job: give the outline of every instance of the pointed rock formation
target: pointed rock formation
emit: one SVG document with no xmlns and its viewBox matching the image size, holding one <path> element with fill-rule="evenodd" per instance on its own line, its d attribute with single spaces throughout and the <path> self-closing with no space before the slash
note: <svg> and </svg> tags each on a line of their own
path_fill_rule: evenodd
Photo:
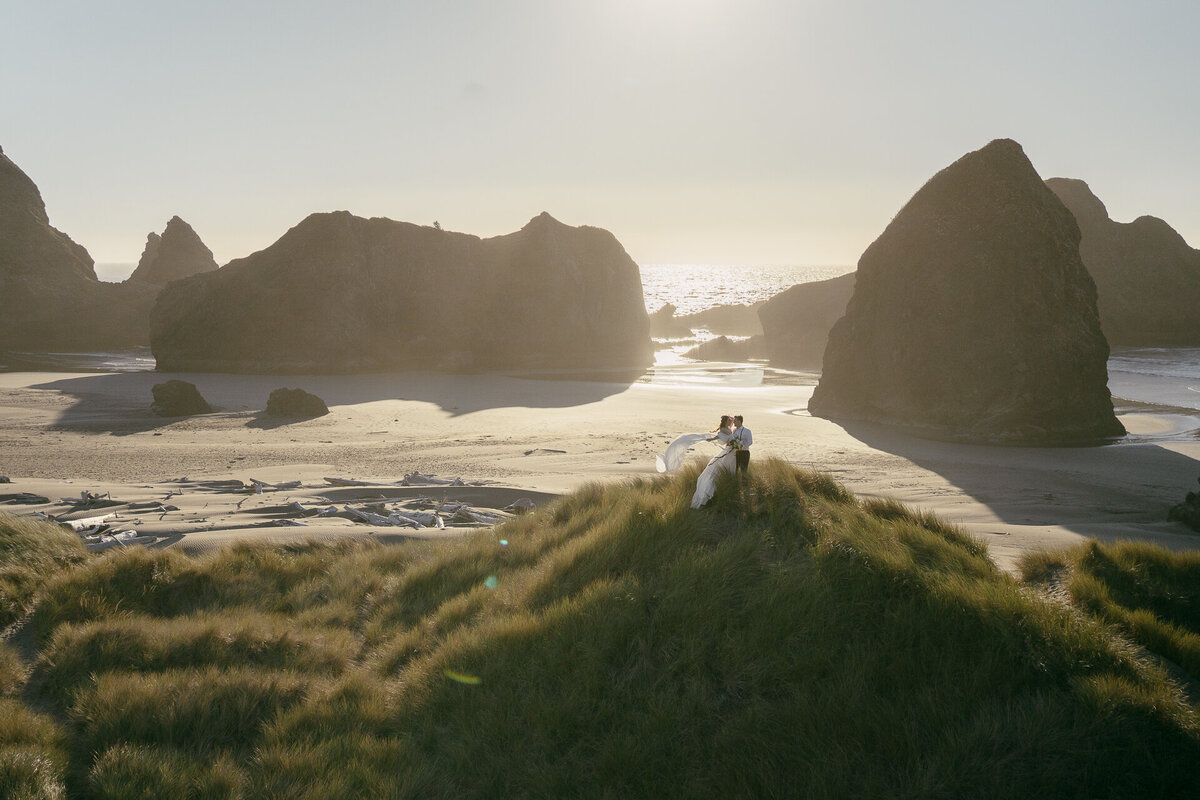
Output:
<svg viewBox="0 0 1200 800">
<path fill-rule="evenodd" d="M 1111 220 L 1104 204 L 1082 180 L 1053 178 L 1045 182 L 1073 213 L 1081 230 L 1080 254 L 1096 285 L 1101 325 L 1110 344 L 1128 346 L 1200 346 L 1200 250 L 1193 249 L 1165 222 L 1152 216 L 1141 216 L 1129 224 Z"/>
<path fill-rule="evenodd" d="M 280 373 L 340 373 L 412 368 L 475 370 L 507 368 L 645 366 L 653 357 L 638 268 L 611 233 L 597 228 L 566 226 L 543 212 L 517 233 L 486 239 L 381 218 L 363 219 L 343 211 L 311 215 L 266 249 L 214 271 L 171 283 L 162 291 L 152 317 L 151 343 L 160 370 Z"/>
<path fill-rule="evenodd" d="M 762 325 L 767 355 L 773 365 L 793 369 L 820 369 L 830 330 L 844 314 L 855 285 L 855 272 L 825 280 L 798 284 L 773 296 L 759 308 L 758 315 Z"/>
<path fill-rule="evenodd" d="M 163 285 L 171 281 L 218 269 L 212 253 L 188 223 L 173 215 L 161 236 L 153 232 L 148 235 L 146 246 L 137 267 L 128 280 Z"/>
<path fill-rule="evenodd" d="M 0 350 L 47 350 L 74 346 L 90 326 L 100 322 L 96 308 L 109 299 L 100 292 L 92 259 L 86 250 L 50 224 L 43 200 L 34 182 L 0 150 Z"/>
<path fill-rule="evenodd" d="M 1123 434 L 1107 389 L 1107 347 L 1097 316 L 1095 287 L 1079 255 L 1079 229 L 1072 214 L 1044 184 L 1016 141 L 999 140 L 968 154 L 934 176 L 909 201 L 860 259 L 854 292 L 844 316 L 833 326 L 825 353 L 823 373 L 809 406 L 813 414 L 826 417 L 873 420 L 940 437 L 986 442 L 1051 444 L 1081 441 Z"/>
</svg>

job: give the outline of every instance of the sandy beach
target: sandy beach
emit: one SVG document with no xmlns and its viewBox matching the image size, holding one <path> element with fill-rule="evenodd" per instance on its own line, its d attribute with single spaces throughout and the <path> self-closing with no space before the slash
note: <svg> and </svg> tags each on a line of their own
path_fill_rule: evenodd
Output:
<svg viewBox="0 0 1200 800">
<path fill-rule="evenodd" d="M 479 515 L 476 525 L 501 516 L 515 501 L 541 502 L 592 481 L 611 481 L 655 474 L 654 456 L 679 434 L 712 428 L 721 412 L 742 413 L 755 436 L 754 457 L 778 456 L 800 467 L 827 472 L 857 494 L 887 496 L 937 513 L 986 541 L 997 564 L 1010 571 L 1024 550 L 1063 546 L 1084 538 L 1147 540 L 1175 549 L 1197 549 L 1200 537 L 1166 518 L 1168 509 L 1195 488 L 1200 469 L 1200 418 L 1168 409 L 1133 409 L 1121 416 L 1131 435 L 1118 444 L 1085 448 L 1003 448 L 928 441 L 865 424 L 839 424 L 807 415 L 806 406 L 817 376 L 732 364 L 662 366 L 641 377 L 569 375 L 452 375 L 413 373 L 355 376 L 257 376 L 210 374 L 17 372 L 0 374 L 0 473 L 12 482 L 0 486 L 9 513 L 48 512 L 77 519 L 114 514 L 105 524 L 134 531 L 150 543 L 202 549 L 244 538 L 288 539 L 331 536 L 422 537 L 454 535 L 472 522 L 467 515 L 449 527 L 381 526 L 342 517 L 318 516 L 316 510 L 376 503 L 376 510 L 410 512 L 460 505 Z M 172 377 L 194 382 L 216 412 L 189 418 L 161 418 L 150 412 L 151 387 Z M 279 386 L 300 387 L 324 398 L 332 412 L 325 417 L 288 423 L 263 414 L 268 393 Z M 109 496 L 98 505 L 63 502 L 86 493 Z M 22 492 L 44 497 L 49 503 L 12 502 Z M 432 482 L 402 485 L 415 472 Z"/>
</svg>

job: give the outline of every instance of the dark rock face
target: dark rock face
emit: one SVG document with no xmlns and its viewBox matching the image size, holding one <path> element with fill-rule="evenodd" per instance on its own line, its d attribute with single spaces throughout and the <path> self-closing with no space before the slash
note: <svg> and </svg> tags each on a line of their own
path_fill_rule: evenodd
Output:
<svg viewBox="0 0 1200 800">
<path fill-rule="evenodd" d="M 762 342 L 761 337 L 753 337 L 746 340 L 736 341 L 722 335 L 702 343 L 685 353 L 685 357 L 699 360 L 712 361 L 744 362 L 759 356 L 762 350 Z"/>
<path fill-rule="evenodd" d="M 202 396 L 194 384 L 179 380 L 169 380 L 165 383 L 153 385 L 152 390 L 154 401 L 151 408 L 154 413 L 166 417 L 179 417 L 211 413 L 212 409 Z"/>
<path fill-rule="evenodd" d="M 142 286 L 130 287 L 98 282 L 89 252 L 51 225 L 40 193 L 31 179 L 0 150 L 0 351 L 94 350 L 148 343 L 148 315 L 157 290 Z"/>
<path fill-rule="evenodd" d="M 911 199 L 860 259 L 855 288 L 844 315 L 830 331 L 822 376 L 808 408 L 819 416 L 879 421 L 934 436 L 985 442 L 1055 444 L 1122 435 L 1107 388 L 1107 345 L 1098 322 L 1095 287 L 1079 255 L 1079 230 L 1071 213 L 1044 184 L 1016 142 L 998 139 L 939 172 Z"/>
<path fill-rule="evenodd" d="M 172 216 L 161 236 L 155 233 L 149 233 L 146 246 L 137 267 L 128 281 L 164 285 L 171 281 L 214 270 L 218 268 L 211 252 L 190 225 L 177 216 Z"/>
<path fill-rule="evenodd" d="M 319 397 L 298 388 L 279 388 L 272 391 L 269 396 L 265 412 L 270 416 L 289 418 L 311 418 L 325 415 L 329 413 L 326 403 Z"/>
<path fill-rule="evenodd" d="M 652 353 L 638 267 L 609 232 L 595 228 L 567 226 L 542 213 L 517 233 L 487 239 L 379 218 L 363 219 L 344 212 L 311 215 L 270 247 L 215 271 L 171 283 L 162 291 L 152 317 L 151 344 L 160 369 L 272 373 L 341 373 L 404 369 L 476 369 L 641 366 L 651 363 Z"/>
<path fill-rule="evenodd" d="M 1115 222 L 1109 216 L 1106 208 L 1084 181 L 1053 177 L 1045 182 L 1073 213 L 1081 230 L 1080 254 L 1097 287 L 1101 325 L 1110 344 L 1130 346 L 1199 346 L 1200 339 L 1200 250 L 1193 249 L 1165 222 L 1152 216 L 1142 216 L 1130 223 Z"/>
<path fill-rule="evenodd" d="M 764 333 L 767 356 L 773 365 L 793 369 L 817 369 L 821 367 L 829 332 L 837 321 L 843 316 L 855 286 L 855 272 L 827 280 L 798 284 L 772 297 L 759 308 L 758 313 Z"/>
<path fill-rule="evenodd" d="M 1196 531 L 1200 533 L 1200 492 L 1188 492 L 1183 502 L 1172 507 L 1168 513 L 1168 520 L 1181 522 Z"/>
</svg>

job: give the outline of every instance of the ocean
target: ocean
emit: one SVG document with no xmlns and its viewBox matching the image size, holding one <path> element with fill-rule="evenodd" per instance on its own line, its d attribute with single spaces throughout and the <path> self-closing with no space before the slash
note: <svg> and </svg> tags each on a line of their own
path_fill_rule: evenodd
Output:
<svg viewBox="0 0 1200 800">
<path fill-rule="evenodd" d="M 780 266 L 776 267 L 660 264 L 641 265 L 641 272 L 646 309 L 652 313 L 667 303 L 675 304 L 678 316 L 694 313 L 719 305 L 752 304 L 764 300 L 796 284 L 827 279 L 851 272 L 855 266 Z"/>
</svg>

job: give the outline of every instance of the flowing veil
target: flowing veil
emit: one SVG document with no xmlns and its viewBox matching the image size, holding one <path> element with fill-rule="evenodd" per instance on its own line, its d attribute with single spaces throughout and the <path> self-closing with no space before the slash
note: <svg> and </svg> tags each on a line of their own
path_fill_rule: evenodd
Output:
<svg viewBox="0 0 1200 800">
<path fill-rule="evenodd" d="M 674 472 L 681 467 L 689 449 L 700 442 L 710 438 L 712 434 L 700 433 L 691 433 L 680 436 L 671 442 L 664 454 L 656 456 L 656 466 L 658 472 Z"/>
</svg>

